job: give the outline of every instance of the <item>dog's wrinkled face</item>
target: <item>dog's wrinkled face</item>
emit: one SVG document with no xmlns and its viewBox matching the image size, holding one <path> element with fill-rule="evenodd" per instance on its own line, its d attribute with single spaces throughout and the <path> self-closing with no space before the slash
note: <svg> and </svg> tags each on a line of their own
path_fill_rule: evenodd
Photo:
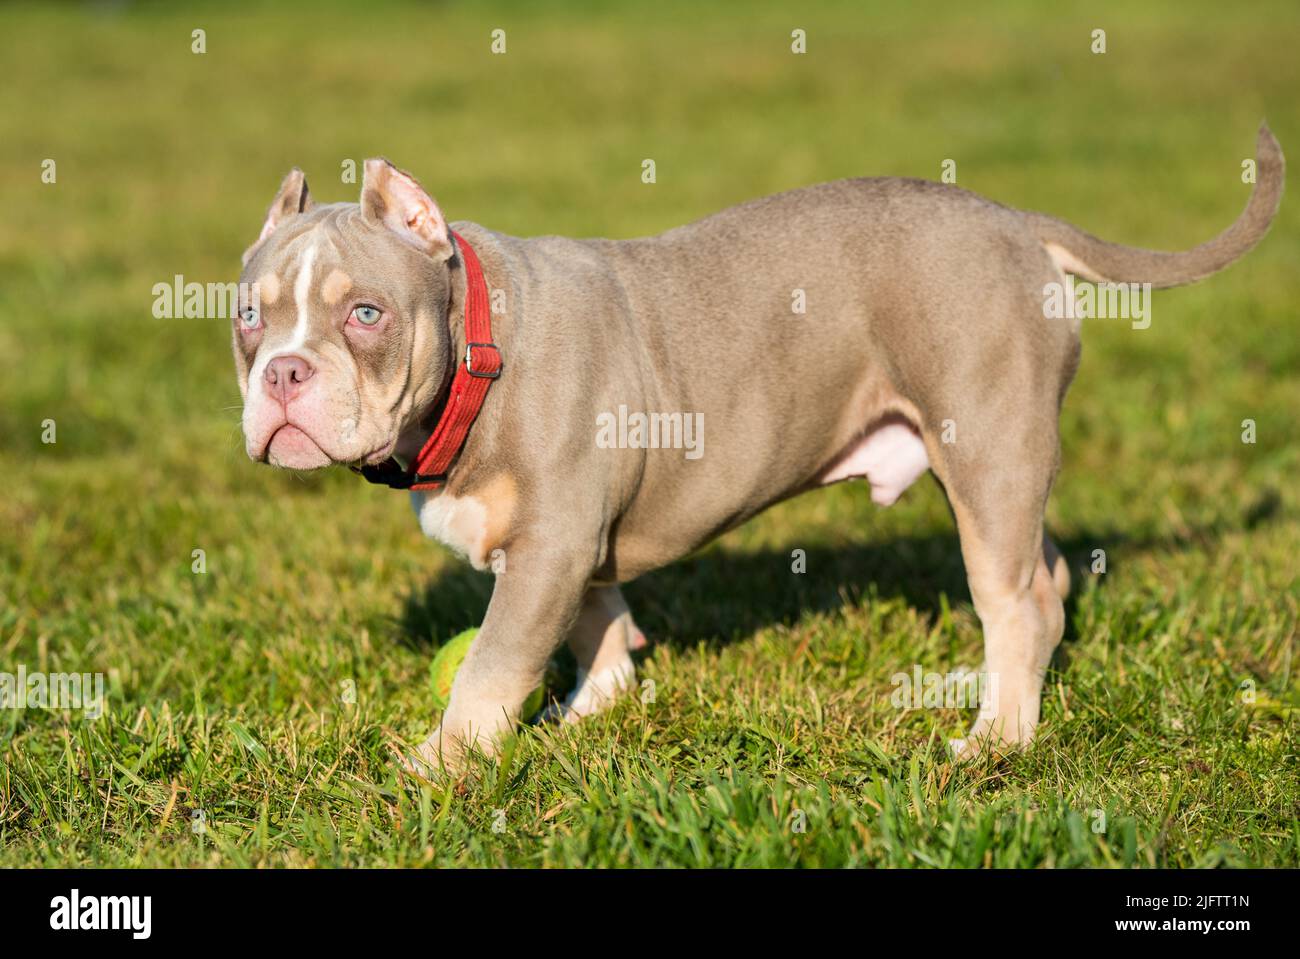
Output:
<svg viewBox="0 0 1300 959">
<path fill-rule="evenodd" d="M 377 463 L 391 455 L 400 435 L 435 400 L 450 364 L 450 338 L 447 321 L 452 247 L 447 224 L 436 204 L 414 179 L 383 160 L 367 160 L 360 204 L 313 205 L 301 170 L 287 175 L 256 243 L 245 254 L 240 290 L 255 289 L 255 298 L 241 302 L 233 331 L 234 354 L 244 405 L 242 425 L 250 458 L 293 469 L 311 469 L 335 463 Z"/>
</svg>

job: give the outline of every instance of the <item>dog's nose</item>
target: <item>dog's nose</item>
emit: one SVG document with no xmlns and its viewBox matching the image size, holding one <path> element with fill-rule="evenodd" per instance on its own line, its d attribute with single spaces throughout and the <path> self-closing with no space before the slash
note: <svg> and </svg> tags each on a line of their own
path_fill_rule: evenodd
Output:
<svg viewBox="0 0 1300 959">
<path fill-rule="evenodd" d="M 314 375 L 314 368 L 304 359 L 295 355 L 277 356 L 269 362 L 265 370 L 264 377 L 268 392 L 282 403 L 287 403 L 296 397 L 307 380 Z"/>
</svg>

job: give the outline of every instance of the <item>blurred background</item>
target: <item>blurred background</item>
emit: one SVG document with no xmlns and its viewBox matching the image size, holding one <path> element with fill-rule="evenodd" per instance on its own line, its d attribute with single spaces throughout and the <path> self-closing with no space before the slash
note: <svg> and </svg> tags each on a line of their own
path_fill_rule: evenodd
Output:
<svg viewBox="0 0 1300 959">
<path fill-rule="evenodd" d="M 376 711 L 369 725 L 419 737 L 432 718 L 421 683 L 431 645 L 479 620 L 491 585 L 421 538 L 404 499 L 337 470 L 303 477 L 254 466 L 244 457 L 227 322 L 153 317 L 154 283 L 233 281 L 282 175 L 301 165 L 317 201 L 356 200 L 360 184 L 344 182 L 345 165 L 381 153 L 419 177 L 452 220 L 469 219 L 508 233 L 628 237 L 661 231 L 749 198 L 838 177 L 887 174 L 938 179 L 944 159 L 955 160 L 958 184 L 1004 204 L 1049 211 L 1109 240 L 1164 249 L 1190 248 L 1230 224 L 1249 194 L 1239 175 L 1262 118 L 1300 163 L 1300 10 L 1292 0 L 1241 5 L 1203 2 L 1049 4 L 701 3 L 666 0 L 654 3 L 165 3 L 7 4 L 0 8 L 0 53 L 7 65 L 0 100 L 0 470 L 0 650 L 5 661 L 106 671 L 125 716 L 220 709 L 279 731 L 312 729 L 321 686 L 354 676 Z M 1191 631 L 1241 672 L 1250 661 L 1267 675 L 1294 646 L 1296 511 L 1300 211 L 1289 196 L 1268 239 L 1240 264 L 1198 287 L 1157 294 L 1152 328 L 1137 333 L 1122 322 L 1085 323 L 1083 367 L 1065 407 L 1063 470 L 1048 518 L 1075 560 L 1104 543 L 1127 557 L 1123 591 L 1073 610 L 1073 635 L 1140 634 L 1181 597 L 1259 609 L 1260 623 L 1227 620 Z M 957 656 L 979 647 L 945 503 L 931 483 L 886 513 L 871 507 L 866 489 L 842 488 L 786 504 L 718 545 L 727 563 L 688 562 L 633 586 L 630 599 L 648 633 L 673 640 L 659 655 L 772 631 L 859 607 L 870 582 L 901 604 L 899 636 L 929 636 L 928 615 L 947 623 L 933 642 Z M 53 767 L 65 741 L 58 718 L 30 716 L 5 722 L 5 758 L 30 785 Z M 792 542 L 825 553 L 822 576 L 791 579 L 785 564 Z M 48 826 L 35 793 L 0 802 L 0 815 Z M 882 681 L 859 639 L 844 641 L 851 675 Z M 1257 421 L 1257 445 L 1240 443 L 1243 419 Z M 657 184 L 640 182 L 644 158 L 657 161 Z M 807 53 L 791 53 L 793 29 L 806 30 Z M 192 573 L 193 549 L 205 550 L 207 575 Z M 492 53 L 492 30 L 505 30 L 506 53 Z M 56 421 L 57 443 L 42 443 L 43 421 Z M 1093 30 L 1106 30 L 1106 53 L 1093 53 Z M 44 160 L 56 161 L 56 182 L 42 182 Z"/>
</svg>

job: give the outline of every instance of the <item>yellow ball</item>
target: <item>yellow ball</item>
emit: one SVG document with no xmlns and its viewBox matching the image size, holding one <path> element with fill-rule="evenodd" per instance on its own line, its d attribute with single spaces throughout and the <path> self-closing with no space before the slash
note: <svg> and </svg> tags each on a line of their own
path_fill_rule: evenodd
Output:
<svg viewBox="0 0 1300 959">
<path fill-rule="evenodd" d="M 436 707 L 445 710 L 448 704 L 455 676 L 478 632 L 478 628 L 470 628 L 456 635 L 439 648 L 430 666 L 433 699 Z M 543 703 L 544 689 L 538 686 L 527 698 L 522 708 L 521 717 L 527 721 L 540 711 Z"/>
</svg>

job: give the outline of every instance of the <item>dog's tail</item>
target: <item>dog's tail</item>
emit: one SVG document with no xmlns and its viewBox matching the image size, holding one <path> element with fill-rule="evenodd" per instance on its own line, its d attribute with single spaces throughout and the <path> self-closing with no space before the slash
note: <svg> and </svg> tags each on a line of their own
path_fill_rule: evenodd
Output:
<svg viewBox="0 0 1300 959">
<path fill-rule="evenodd" d="M 1256 147 L 1256 182 L 1244 211 L 1230 227 L 1209 241 L 1184 252 L 1164 252 L 1120 245 L 1101 240 L 1061 220 L 1036 212 L 1024 212 L 1030 225 L 1061 269 L 1092 282 L 1107 283 L 1150 283 L 1156 289 L 1192 283 L 1223 269 L 1250 251 L 1267 232 L 1278 210 L 1284 186 L 1285 162 L 1281 147 L 1265 123 L 1260 125 Z"/>
</svg>

